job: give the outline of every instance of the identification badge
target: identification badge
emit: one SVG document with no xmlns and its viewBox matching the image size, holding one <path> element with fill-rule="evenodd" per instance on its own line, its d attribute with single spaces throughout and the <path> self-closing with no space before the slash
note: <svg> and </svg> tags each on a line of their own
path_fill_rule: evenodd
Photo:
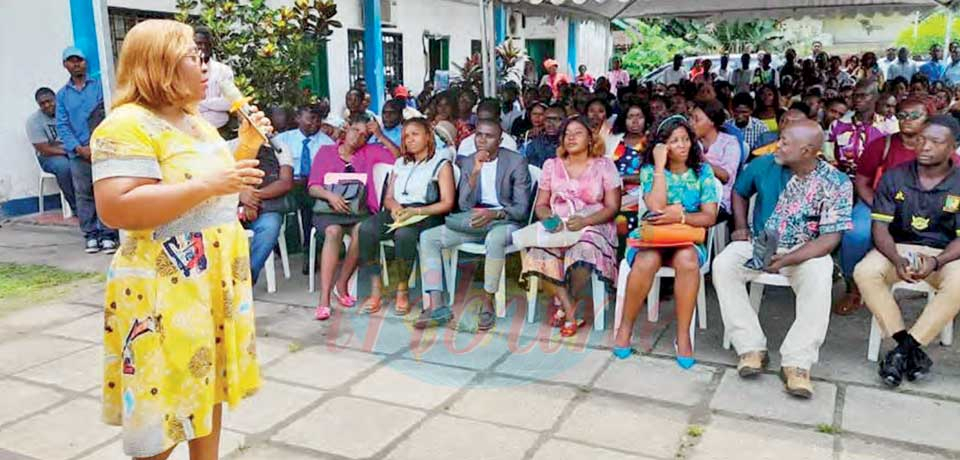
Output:
<svg viewBox="0 0 960 460">
<path fill-rule="evenodd" d="M 952 195 L 947 195 L 944 205 L 943 212 L 956 213 L 960 210 L 960 196 Z"/>
</svg>

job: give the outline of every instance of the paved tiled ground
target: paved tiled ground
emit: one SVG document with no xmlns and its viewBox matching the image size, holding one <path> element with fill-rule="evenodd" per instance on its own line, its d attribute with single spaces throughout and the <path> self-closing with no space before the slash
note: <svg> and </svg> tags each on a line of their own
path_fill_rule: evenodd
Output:
<svg viewBox="0 0 960 460">
<path fill-rule="evenodd" d="M 493 333 L 480 336 L 447 328 L 417 335 L 406 320 L 387 312 L 370 316 L 339 308 L 333 320 L 322 324 L 310 318 L 315 296 L 306 292 L 305 279 L 296 272 L 291 280 L 280 280 L 278 294 L 269 295 L 257 286 L 258 347 L 265 377 L 263 390 L 226 416 L 222 448 L 225 458 L 246 460 L 303 459 L 630 459 L 839 459 L 848 460 L 960 458 L 960 442 L 953 429 L 960 424 L 960 362 L 954 349 L 932 346 L 936 373 L 929 381 L 906 385 L 896 392 L 878 386 L 873 365 L 864 359 L 868 318 L 864 312 L 849 318 L 834 318 L 816 370 L 816 395 L 812 401 L 796 401 L 785 395 L 775 374 L 776 354 L 769 373 L 754 381 L 741 381 L 732 370 L 733 354 L 720 348 L 722 324 L 711 292 L 708 329 L 697 331 L 697 354 L 701 362 L 691 371 L 680 371 L 672 360 L 672 304 L 665 300 L 660 322 L 638 328 L 639 356 L 616 362 L 608 355 L 609 333 L 584 329 L 576 340 L 562 341 L 544 325 L 524 323 L 525 309 L 520 292 Z M 91 285 L 48 305 L 27 306 L 0 319 L 0 460 L 109 460 L 122 458 L 118 429 L 99 423 L 100 291 Z M 789 290 L 770 289 L 761 315 L 775 349 L 792 317 Z M 0 252 L 25 239 L 40 248 L 60 243 L 60 251 L 76 250 L 70 235 L 35 228 L 0 228 Z M 104 264 L 103 256 L 69 256 L 67 265 Z M 465 276 L 476 270 L 474 262 L 464 261 Z M 171 458 L 187 459 L 183 446 Z M 462 323 L 468 329 L 474 320 L 468 313 Z M 27 254 L 18 253 L 17 260 L 28 261 Z"/>
</svg>

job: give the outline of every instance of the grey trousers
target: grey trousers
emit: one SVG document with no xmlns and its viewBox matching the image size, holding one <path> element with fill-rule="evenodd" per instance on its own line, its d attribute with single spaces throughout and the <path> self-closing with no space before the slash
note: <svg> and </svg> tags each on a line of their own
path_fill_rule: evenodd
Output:
<svg viewBox="0 0 960 460">
<path fill-rule="evenodd" d="M 500 276 L 505 265 L 506 248 L 512 243 L 512 233 L 521 227 L 516 224 L 495 225 L 486 235 L 472 235 L 452 230 L 444 225 L 432 228 L 420 234 L 420 254 L 423 289 L 425 293 L 443 290 L 443 273 L 442 250 L 452 248 L 464 243 L 483 243 L 485 247 L 484 289 L 487 293 L 494 294 L 498 291 Z M 458 268 L 452 267 L 453 271 Z"/>
</svg>

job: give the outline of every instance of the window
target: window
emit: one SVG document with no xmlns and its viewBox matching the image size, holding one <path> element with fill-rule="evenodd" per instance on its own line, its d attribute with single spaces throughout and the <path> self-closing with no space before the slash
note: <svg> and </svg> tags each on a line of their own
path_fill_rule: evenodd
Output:
<svg viewBox="0 0 960 460">
<path fill-rule="evenodd" d="M 383 33 L 383 61 L 385 82 L 394 82 L 398 84 L 403 84 L 403 53 L 402 34 L 392 33 Z M 351 87 L 359 79 L 364 77 L 364 30 L 348 30 L 348 63 L 350 82 Z"/>
<path fill-rule="evenodd" d="M 481 40 L 471 40 L 471 56 L 478 55 L 482 53 L 482 49 Z"/>
<path fill-rule="evenodd" d="M 124 8 L 108 7 L 108 17 L 110 24 L 111 39 L 113 55 L 115 61 L 117 59 L 127 32 L 137 24 L 148 19 L 172 19 L 174 15 L 171 13 L 167 13 L 152 11 L 137 10 Z"/>
</svg>

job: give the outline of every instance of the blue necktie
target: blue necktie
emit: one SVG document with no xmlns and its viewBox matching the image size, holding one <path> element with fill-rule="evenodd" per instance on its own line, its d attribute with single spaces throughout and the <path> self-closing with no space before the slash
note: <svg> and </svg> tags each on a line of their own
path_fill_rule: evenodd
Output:
<svg viewBox="0 0 960 460">
<path fill-rule="evenodd" d="M 309 177 L 312 159 L 310 158 L 311 150 L 309 145 L 311 140 L 308 136 L 303 141 L 300 162 L 300 176 L 305 177 Z"/>
</svg>

